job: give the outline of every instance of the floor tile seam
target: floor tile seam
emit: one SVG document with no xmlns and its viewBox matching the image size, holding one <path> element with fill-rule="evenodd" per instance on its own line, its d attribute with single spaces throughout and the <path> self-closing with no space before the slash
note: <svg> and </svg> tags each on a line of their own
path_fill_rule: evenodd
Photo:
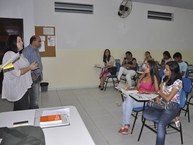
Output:
<svg viewBox="0 0 193 145">
<path fill-rule="evenodd" d="M 108 140 L 105 136 L 106 135 L 102 133 L 100 128 L 98 128 L 97 124 L 96 124 L 90 115 L 87 111 L 86 109 L 81 102 L 77 96 L 75 96 L 81 105 L 83 109 L 91 121 L 94 125 L 95 127 L 99 132 L 104 139 L 108 145 L 110 145 L 109 141 Z"/>
</svg>

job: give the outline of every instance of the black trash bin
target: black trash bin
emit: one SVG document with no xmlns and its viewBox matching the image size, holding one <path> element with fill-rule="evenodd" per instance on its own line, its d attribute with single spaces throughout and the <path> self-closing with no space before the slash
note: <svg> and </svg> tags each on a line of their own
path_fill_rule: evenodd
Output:
<svg viewBox="0 0 193 145">
<path fill-rule="evenodd" d="M 48 87 L 49 83 L 47 82 L 41 82 L 40 84 L 41 88 L 41 92 L 47 92 L 48 91 Z"/>
</svg>

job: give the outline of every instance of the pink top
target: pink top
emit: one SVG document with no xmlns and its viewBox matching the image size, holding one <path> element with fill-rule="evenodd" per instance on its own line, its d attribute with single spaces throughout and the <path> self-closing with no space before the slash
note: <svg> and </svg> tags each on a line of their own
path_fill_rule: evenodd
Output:
<svg viewBox="0 0 193 145">
<path fill-rule="evenodd" d="M 148 91 L 152 92 L 155 91 L 155 88 L 151 81 L 150 82 L 146 82 L 142 81 L 139 83 L 139 87 L 138 91 Z"/>
</svg>

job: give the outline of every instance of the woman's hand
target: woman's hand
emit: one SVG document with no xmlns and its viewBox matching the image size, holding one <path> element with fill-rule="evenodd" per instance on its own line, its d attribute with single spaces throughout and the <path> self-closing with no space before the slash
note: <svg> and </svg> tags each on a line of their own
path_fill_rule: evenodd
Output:
<svg viewBox="0 0 193 145">
<path fill-rule="evenodd" d="M 36 70 L 38 68 L 38 64 L 36 62 L 32 62 L 34 63 L 30 64 L 29 68 L 31 69 L 29 70 Z"/>
<path fill-rule="evenodd" d="M 159 96 L 155 98 L 156 103 L 159 104 L 161 103 L 161 98 Z"/>
<path fill-rule="evenodd" d="M 139 94 L 149 94 L 149 92 L 145 91 L 138 91 Z"/>
</svg>

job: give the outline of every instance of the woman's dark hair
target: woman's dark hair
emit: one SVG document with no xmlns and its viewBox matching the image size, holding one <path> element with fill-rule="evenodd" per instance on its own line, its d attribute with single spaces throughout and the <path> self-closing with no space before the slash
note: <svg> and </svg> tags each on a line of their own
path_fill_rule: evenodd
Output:
<svg viewBox="0 0 193 145">
<path fill-rule="evenodd" d="M 128 51 L 124 54 L 129 55 L 131 55 L 132 58 L 132 53 L 129 51 Z"/>
<path fill-rule="evenodd" d="M 152 82 L 153 85 L 154 83 L 154 77 L 156 77 L 158 82 L 159 82 L 159 74 L 158 67 L 157 63 L 153 60 L 148 60 L 147 63 L 149 64 L 150 74 Z"/>
<path fill-rule="evenodd" d="M 7 46 L 5 52 L 10 51 L 12 51 L 16 53 L 18 52 L 17 43 L 17 37 L 21 37 L 18 35 L 10 35 L 8 38 L 7 42 Z"/>
<path fill-rule="evenodd" d="M 171 73 L 171 77 L 169 79 L 168 76 L 165 76 L 163 80 L 165 83 L 167 81 L 166 85 L 168 85 L 168 86 L 173 84 L 175 80 L 176 82 L 177 79 L 181 79 L 180 70 L 178 63 L 175 61 L 169 61 L 171 62 L 167 62 L 166 65 L 168 65 L 170 69 Z"/>
<path fill-rule="evenodd" d="M 145 54 L 149 54 L 150 58 L 152 58 L 151 53 L 148 51 L 146 51 Z"/>
<path fill-rule="evenodd" d="M 167 51 L 165 51 L 164 50 L 163 55 L 165 55 L 169 58 L 171 58 L 171 56 L 169 52 Z"/>
<path fill-rule="evenodd" d="M 108 60 L 109 62 L 111 55 L 111 54 L 109 49 L 105 49 L 103 56 L 103 62 L 106 63 L 107 63 Z M 106 51 L 109 51 L 109 55 L 108 58 L 105 54 Z"/>
<path fill-rule="evenodd" d="M 146 51 L 145 54 L 149 54 L 150 56 L 150 52 L 148 51 Z"/>
<path fill-rule="evenodd" d="M 147 62 L 149 66 L 150 73 L 152 84 L 153 86 L 154 82 L 154 77 L 156 77 L 159 83 L 159 75 L 157 63 L 153 60 L 148 60 Z M 145 77 L 145 76 L 144 75 L 144 77 Z"/>
</svg>

